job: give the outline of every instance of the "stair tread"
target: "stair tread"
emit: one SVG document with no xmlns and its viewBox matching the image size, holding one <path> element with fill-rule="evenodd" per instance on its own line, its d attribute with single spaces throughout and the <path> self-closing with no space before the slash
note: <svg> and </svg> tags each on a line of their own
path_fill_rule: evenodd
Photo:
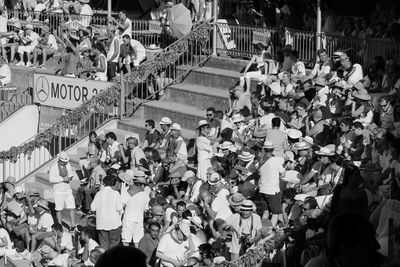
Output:
<svg viewBox="0 0 400 267">
<path fill-rule="evenodd" d="M 195 107 L 179 103 L 169 101 L 165 100 L 166 101 L 154 101 L 143 104 L 145 106 L 146 106 L 167 110 L 174 111 L 190 115 L 194 115 L 200 117 L 206 117 L 206 109 L 197 108 Z"/>
<path fill-rule="evenodd" d="M 228 90 L 223 90 L 223 88 L 218 88 L 206 86 L 203 86 L 190 83 L 184 83 L 186 82 L 174 85 L 169 86 L 172 88 L 184 91 L 191 92 L 198 94 L 204 95 L 213 96 L 220 98 L 228 98 Z"/>
<path fill-rule="evenodd" d="M 124 125 L 130 127 L 128 126 L 139 128 L 143 128 L 144 130 L 145 120 L 147 119 L 133 118 L 125 118 L 127 119 L 120 120 L 119 123 L 120 124 Z M 195 135 L 195 131 L 190 129 L 187 129 L 183 128 L 181 132 L 183 137 L 186 139 L 193 138 Z"/>
<path fill-rule="evenodd" d="M 221 76 L 230 77 L 239 79 L 241 75 L 242 74 L 238 71 L 235 71 L 222 69 L 211 67 L 204 67 L 200 68 L 193 71 L 204 73 Z"/>
</svg>

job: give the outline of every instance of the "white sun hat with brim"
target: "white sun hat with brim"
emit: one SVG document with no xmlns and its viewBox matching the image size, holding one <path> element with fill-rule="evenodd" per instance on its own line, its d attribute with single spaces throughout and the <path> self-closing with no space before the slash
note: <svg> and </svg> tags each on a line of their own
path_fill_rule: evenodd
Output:
<svg viewBox="0 0 400 267">
<path fill-rule="evenodd" d="M 303 194 L 299 194 L 295 195 L 294 200 L 304 202 L 306 198 L 310 197 L 309 195 L 302 193 Z"/>
<path fill-rule="evenodd" d="M 238 155 L 238 159 L 246 162 L 251 161 L 255 158 L 255 154 L 250 152 L 251 151 L 246 150 L 242 150 L 240 154 Z"/>
<path fill-rule="evenodd" d="M 221 181 L 221 176 L 217 173 L 212 173 L 208 179 L 208 184 L 212 185 L 216 185 L 220 183 Z"/>
<path fill-rule="evenodd" d="M 182 130 L 181 125 L 177 123 L 173 123 L 170 129 L 172 130 L 181 131 Z"/>
<path fill-rule="evenodd" d="M 371 100 L 371 96 L 369 95 L 367 90 L 365 89 L 360 89 L 362 90 L 355 91 L 353 92 L 353 96 L 358 99 L 366 101 Z"/>
<path fill-rule="evenodd" d="M 274 145 L 273 142 L 267 139 L 267 141 L 266 139 L 263 145 L 263 149 L 274 149 Z"/>
<path fill-rule="evenodd" d="M 189 170 L 185 172 L 181 179 L 181 181 L 185 182 L 190 178 L 195 177 L 195 173 L 191 170 Z"/>
<path fill-rule="evenodd" d="M 236 123 L 244 121 L 244 117 L 240 114 L 234 114 L 232 117 L 232 123 Z"/>
<path fill-rule="evenodd" d="M 231 195 L 228 200 L 229 204 L 232 206 L 241 206 L 243 201 L 245 200 L 244 196 L 240 193 L 236 193 L 232 195 Z"/>
<path fill-rule="evenodd" d="M 206 125 L 209 125 L 209 122 L 205 120 L 200 120 L 198 123 L 197 128 L 199 128 Z"/>
<path fill-rule="evenodd" d="M 178 227 L 181 231 L 187 238 L 190 234 L 190 220 L 189 222 L 183 221 L 182 221 L 178 223 Z"/>
<path fill-rule="evenodd" d="M 203 227 L 202 223 L 202 219 L 201 218 L 197 216 L 194 216 L 190 218 L 190 222 L 198 227 L 202 229 Z"/>
<path fill-rule="evenodd" d="M 336 154 L 329 149 L 330 148 L 325 147 L 321 147 L 320 150 L 315 152 L 315 154 L 316 154 L 320 156 L 332 156 Z"/>
<path fill-rule="evenodd" d="M 64 151 L 61 151 L 58 155 L 57 157 L 59 161 L 67 163 L 65 162 L 69 162 L 69 158 L 68 154 Z"/>
<path fill-rule="evenodd" d="M 241 205 L 240 208 L 241 211 L 253 211 L 254 207 L 253 202 L 250 200 L 245 199 L 245 201 L 244 199 Z"/>
<path fill-rule="evenodd" d="M 306 150 L 310 148 L 310 145 L 306 142 L 303 141 L 295 143 L 294 148 L 294 149 L 299 151 L 300 150 Z"/>
<path fill-rule="evenodd" d="M 300 183 L 303 177 L 302 174 L 297 171 L 293 170 L 288 170 L 287 172 L 286 170 L 285 177 L 281 180 L 291 183 L 296 184 Z"/>
<path fill-rule="evenodd" d="M 171 125 L 172 123 L 171 119 L 168 117 L 162 117 L 162 118 L 159 123 L 161 125 Z"/>
<path fill-rule="evenodd" d="M 291 129 L 288 129 L 285 131 L 288 136 L 292 139 L 300 139 L 298 138 L 302 137 L 302 132 L 300 130 L 289 128 Z"/>
<path fill-rule="evenodd" d="M 301 140 L 299 140 L 307 143 L 311 145 L 314 145 L 314 141 L 312 137 L 308 136 L 304 136 L 306 137 L 301 138 Z"/>
<path fill-rule="evenodd" d="M 329 204 L 331 200 L 333 195 L 332 194 L 330 195 L 316 196 L 315 199 L 318 204 L 319 208 L 321 209 L 325 208 L 325 206 Z"/>
<path fill-rule="evenodd" d="M 269 86 L 269 87 L 274 94 L 279 95 L 281 94 L 282 90 L 281 85 L 277 82 L 272 82 Z"/>
<path fill-rule="evenodd" d="M 224 141 L 220 146 L 219 144 L 219 149 L 224 150 L 236 151 L 236 149 L 234 145 L 231 141 Z"/>
<path fill-rule="evenodd" d="M 124 173 L 121 173 L 118 175 L 119 179 L 123 181 L 125 183 L 129 185 L 132 185 L 133 183 L 134 177 L 134 173 L 135 175 L 134 171 L 130 170 L 128 170 Z"/>
</svg>

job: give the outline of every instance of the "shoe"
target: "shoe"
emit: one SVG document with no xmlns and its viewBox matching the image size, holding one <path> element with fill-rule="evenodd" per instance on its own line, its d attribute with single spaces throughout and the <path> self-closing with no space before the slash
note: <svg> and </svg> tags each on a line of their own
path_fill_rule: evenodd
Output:
<svg viewBox="0 0 400 267">
<path fill-rule="evenodd" d="M 16 66 L 20 66 L 21 67 L 25 66 L 25 63 L 22 61 L 21 61 L 17 63 Z"/>
<path fill-rule="evenodd" d="M 26 64 L 26 67 L 33 67 L 33 65 L 29 60 Z"/>
</svg>

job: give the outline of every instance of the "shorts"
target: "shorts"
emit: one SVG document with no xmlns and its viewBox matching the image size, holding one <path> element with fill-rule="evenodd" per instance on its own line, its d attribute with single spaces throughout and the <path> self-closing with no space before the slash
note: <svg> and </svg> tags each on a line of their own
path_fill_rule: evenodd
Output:
<svg viewBox="0 0 400 267">
<path fill-rule="evenodd" d="M 129 243 L 133 241 L 133 242 L 137 244 L 141 240 L 144 235 L 144 230 L 143 223 L 135 222 L 130 222 L 124 221 L 122 225 L 122 231 L 121 235 L 123 244 L 124 243 Z"/>
<path fill-rule="evenodd" d="M 276 214 L 282 214 L 282 194 L 283 193 L 279 192 L 273 195 L 267 194 L 261 194 L 263 198 L 267 204 L 268 211 L 272 214 L 278 215 Z"/>
<path fill-rule="evenodd" d="M 19 46 L 18 49 L 18 53 L 22 53 L 26 52 L 28 53 L 32 53 L 35 47 L 31 45 L 27 46 Z"/>
<path fill-rule="evenodd" d="M 46 51 L 46 55 L 51 55 L 57 53 L 58 51 L 57 49 L 49 48 L 43 48 L 45 49 L 39 48 L 35 48 L 34 51 L 35 52 L 39 55 L 43 54 L 43 50 L 45 50 Z"/>
<path fill-rule="evenodd" d="M 75 209 L 75 200 L 73 195 L 72 190 L 70 191 L 54 191 L 55 210 L 57 211 L 61 211 L 65 209 Z"/>
</svg>

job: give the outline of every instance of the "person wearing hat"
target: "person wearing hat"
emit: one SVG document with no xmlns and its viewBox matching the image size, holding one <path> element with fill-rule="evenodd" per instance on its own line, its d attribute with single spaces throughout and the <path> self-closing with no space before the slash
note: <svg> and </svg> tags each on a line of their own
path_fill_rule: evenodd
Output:
<svg viewBox="0 0 400 267">
<path fill-rule="evenodd" d="M 16 54 L 21 40 L 21 36 L 23 36 L 24 32 L 22 29 L 21 24 L 19 21 L 15 21 L 11 26 L 12 26 L 12 31 L 7 34 L 8 41 L 7 42 L 10 46 L 10 61 L 8 62 L 14 62 L 15 57 L 15 53 Z M 2 48 L 2 52 L 3 58 L 6 58 L 6 49 L 3 45 Z"/>
<path fill-rule="evenodd" d="M 353 87 L 356 83 L 361 81 L 364 77 L 362 67 L 360 64 L 352 64 L 351 60 L 350 59 L 346 54 L 342 54 L 340 57 L 340 67 L 343 71 L 343 78 L 339 80 L 344 86 L 347 90 Z"/>
<path fill-rule="evenodd" d="M 262 224 L 260 216 L 253 212 L 254 208 L 254 203 L 250 200 L 244 199 L 240 207 L 240 213 L 236 213 L 232 215 L 228 218 L 226 222 L 230 226 L 235 230 L 235 234 L 232 235 L 232 240 L 229 246 L 229 251 L 231 254 L 231 260 L 238 258 L 242 254 L 243 254 L 248 247 L 257 242 L 261 239 L 262 235 L 261 231 L 262 227 Z"/>
<path fill-rule="evenodd" d="M 234 114 L 238 113 L 245 107 L 247 107 L 250 111 L 252 107 L 250 99 L 250 92 L 246 93 L 243 87 L 239 85 L 238 85 L 233 88 L 229 90 L 232 94 L 234 99 L 231 106 L 229 114 L 233 115 Z"/>
<path fill-rule="evenodd" d="M 321 77 L 320 77 L 314 80 L 314 87 L 316 91 L 316 95 L 315 96 L 312 100 L 311 103 L 314 109 L 315 108 L 319 106 L 327 106 L 328 102 L 328 96 L 330 91 L 328 86 L 326 85 L 327 83 L 326 79 Z"/>
<path fill-rule="evenodd" d="M 260 167 L 259 172 L 260 176 L 259 187 L 260 192 L 264 200 L 266 201 L 268 209 L 264 213 L 262 218 L 268 218 L 270 213 L 272 214 L 271 221 L 273 227 L 276 228 L 278 221 L 279 220 L 283 222 L 281 201 L 282 197 L 280 187 L 280 178 L 285 178 L 285 170 L 283 166 L 285 160 L 281 157 L 275 157 L 273 153 L 274 153 L 274 143 L 268 139 L 264 142 L 262 160 L 260 163 Z"/>
<path fill-rule="evenodd" d="M 294 169 L 302 174 L 304 174 L 308 171 L 309 167 L 309 163 L 312 159 L 309 153 L 309 150 L 311 146 L 307 143 L 303 141 L 301 141 L 294 144 L 294 151 L 296 152 L 294 165 Z"/>
<path fill-rule="evenodd" d="M 33 65 L 37 67 L 46 68 L 47 55 L 48 56 L 50 56 L 54 54 L 58 51 L 58 45 L 55 36 L 50 32 L 50 28 L 46 25 L 41 26 L 41 34 L 40 36 L 38 45 L 34 48 L 33 53 Z M 42 64 L 39 66 L 37 62 L 38 60 L 38 55 L 42 55 Z"/>
<path fill-rule="evenodd" d="M 200 192 L 200 204 L 203 208 L 203 211 L 205 215 L 214 220 L 220 219 L 225 220 L 231 216 L 233 211 L 229 208 L 229 204 L 227 200 L 227 196 L 229 196 L 229 190 L 227 195 L 226 193 L 227 189 L 222 189 L 223 185 L 218 174 L 210 176 L 208 183 L 214 187 L 214 193 L 211 193 L 210 190 Z M 218 193 L 215 193 L 218 189 Z"/>
<path fill-rule="evenodd" d="M 370 103 L 371 97 L 366 89 L 362 88 L 359 89 L 361 90 L 353 91 L 351 95 L 349 93 L 347 102 L 346 103 L 347 105 L 350 101 L 351 107 L 351 114 L 352 118 L 356 121 L 360 121 L 361 122 L 366 126 L 372 123 L 373 121 L 373 112 L 374 108 L 372 104 Z"/>
<path fill-rule="evenodd" d="M 31 53 L 32 53 L 34 49 L 38 44 L 40 37 L 38 34 L 33 31 L 34 28 L 32 24 L 26 24 L 25 27 L 24 33 L 20 38 L 21 43 L 20 44 L 17 51 L 19 55 L 20 59 L 19 63 L 16 64 L 16 66 L 21 66 L 32 67 L 33 65 L 30 60 Z M 26 53 L 28 60 L 26 64 L 26 66 L 23 60 L 24 56 L 25 52 Z"/>
<path fill-rule="evenodd" d="M 155 149 L 167 149 L 168 145 L 169 145 L 169 141 L 171 134 L 171 130 L 170 130 L 172 123 L 171 119 L 168 117 L 162 117 L 162 118 L 159 123 L 161 127 L 162 132 L 161 133 L 162 139 L 161 137 L 159 142 L 155 147 Z"/>
<path fill-rule="evenodd" d="M 254 151 L 247 148 L 242 148 L 241 152 L 236 159 L 238 159 L 237 164 L 235 167 L 238 177 L 237 184 L 238 192 L 242 194 L 247 198 L 251 198 L 255 196 L 257 187 L 255 184 L 255 180 L 258 179 L 258 174 L 257 169 L 254 162 L 255 155 Z"/>
<path fill-rule="evenodd" d="M 100 158 L 96 156 L 90 158 L 89 162 L 90 166 L 89 166 L 92 171 L 90 175 L 87 179 L 81 180 L 81 186 L 78 188 L 76 198 L 77 210 L 81 210 L 84 212 L 88 211 L 95 195 L 100 189 L 101 185 L 101 181 L 106 175 L 106 173 L 102 167 Z"/>
<path fill-rule="evenodd" d="M 190 229 L 190 221 L 185 220 L 176 224 L 172 231 L 164 234 L 161 238 L 157 248 L 156 255 L 161 261 L 161 266 L 170 267 L 179 266 L 183 266 L 185 262 L 189 259 L 190 255 L 196 252 L 201 242 L 195 235 L 191 234 Z"/>
<path fill-rule="evenodd" d="M 203 184 L 203 181 L 197 177 L 195 173 L 191 170 L 187 170 L 184 174 L 181 179 L 182 182 L 186 182 L 188 185 L 184 198 L 184 199 L 189 200 L 195 204 L 198 200 L 200 193 L 200 189 Z"/>
<path fill-rule="evenodd" d="M 121 235 L 123 244 L 128 245 L 133 242 L 135 245 L 135 247 L 138 247 L 139 241 L 143 238 L 144 234 L 144 227 L 143 223 L 144 219 L 144 212 L 148 209 L 148 205 L 150 200 L 149 193 L 145 191 L 145 186 L 147 185 L 146 176 L 144 172 L 140 170 L 135 170 L 130 184 L 128 189 L 129 197 L 126 203 L 122 225 L 122 231 Z"/>
<path fill-rule="evenodd" d="M 234 213 L 239 213 L 241 209 L 241 206 L 245 198 L 241 193 L 235 193 L 230 196 L 228 200 L 230 206 Z"/>
<path fill-rule="evenodd" d="M 58 161 L 50 168 L 49 175 L 49 180 L 53 185 L 55 207 L 58 223 L 62 224 L 62 216 L 61 212 L 65 209 L 69 210 L 70 217 L 71 221 L 71 227 L 75 227 L 75 201 L 71 187 L 70 183 L 73 178 L 73 174 L 71 166 L 69 162 L 69 155 L 64 151 L 62 151 L 58 154 L 57 159 Z"/>
<path fill-rule="evenodd" d="M 209 123 L 205 120 L 201 120 L 198 122 L 197 133 L 196 143 L 197 151 L 197 158 L 198 162 L 197 177 L 204 181 L 207 181 L 207 171 L 210 166 L 211 168 L 211 158 L 213 153 L 212 148 L 209 137 L 210 130 L 209 127 Z"/>
<path fill-rule="evenodd" d="M 79 71 L 79 78 L 84 79 L 89 79 L 92 77 L 93 73 L 93 63 L 90 57 L 91 49 L 92 48 L 86 45 L 82 45 L 84 46 L 80 46 L 79 51 L 80 56 L 79 61 L 80 66 Z"/>
<path fill-rule="evenodd" d="M 322 48 L 317 50 L 317 54 L 318 60 L 313 69 L 311 73 L 311 78 L 323 77 L 330 73 L 331 70 L 333 69 L 334 63 L 329 57 L 327 51 Z"/>
<path fill-rule="evenodd" d="M 321 106 L 319 107 L 314 109 L 311 114 L 312 121 L 314 122 L 314 126 L 311 127 L 310 120 L 309 122 L 309 117 L 306 117 L 305 124 L 306 135 L 313 138 L 316 145 L 323 146 L 327 144 L 328 137 L 330 136 L 331 132 L 331 128 L 326 120 L 323 119 L 323 110 L 321 109 L 325 108 Z"/>
<path fill-rule="evenodd" d="M 168 148 L 167 149 L 167 153 L 171 151 L 171 153 L 175 155 L 181 160 L 186 163 L 188 158 L 188 156 L 186 144 L 182 137 L 181 133 L 182 129 L 180 124 L 176 123 L 173 123 L 170 129 L 171 131 L 171 136 Z"/>
</svg>

